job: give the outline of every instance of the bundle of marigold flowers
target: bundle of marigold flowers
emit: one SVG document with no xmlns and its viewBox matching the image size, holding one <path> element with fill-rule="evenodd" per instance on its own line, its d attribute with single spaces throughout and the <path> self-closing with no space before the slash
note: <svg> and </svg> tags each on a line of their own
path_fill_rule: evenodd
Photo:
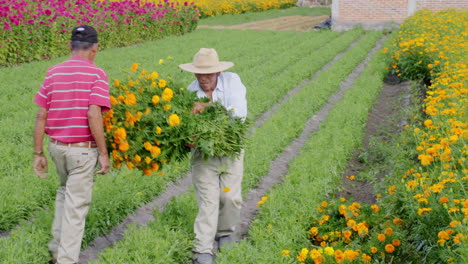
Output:
<svg viewBox="0 0 468 264">
<path fill-rule="evenodd" d="M 130 69 L 131 75 L 124 81 L 114 80 L 111 89 L 111 100 L 112 108 L 104 117 L 104 121 L 107 144 L 112 157 L 114 167 L 119 168 L 124 164 L 130 169 L 140 169 L 147 175 L 159 170 L 162 164 L 184 159 L 192 151 L 186 144 L 194 144 L 201 152 L 203 157 L 216 156 L 233 156 L 239 153 L 243 146 L 247 125 L 243 123 L 241 119 L 233 116 L 222 105 L 214 104 L 200 114 L 191 114 L 191 110 L 197 98 L 196 93 L 188 91 L 184 88 L 174 89 L 175 83 L 159 77 L 159 73 L 142 70 L 138 72 L 138 64 L 134 63 Z"/>
</svg>

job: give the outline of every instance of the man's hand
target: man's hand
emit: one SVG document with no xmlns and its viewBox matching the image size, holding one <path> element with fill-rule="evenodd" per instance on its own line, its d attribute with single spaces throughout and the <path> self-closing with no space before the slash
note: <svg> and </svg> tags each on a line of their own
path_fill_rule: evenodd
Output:
<svg viewBox="0 0 468 264">
<path fill-rule="evenodd" d="M 194 114 L 202 113 L 205 109 L 205 107 L 209 105 L 210 103 L 199 102 L 195 102 L 195 103 L 192 109 L 191 113 Z"/>
<path fill-rule="evenodd" d="M 99 154 L 98 161 L 99 161 L 100 169 L 100 170 L 95 173 L 99 174 L 105 174 L 109 171 L 110 167 L 110 163 L 109 158 L 107 154 Z"/>
<path fill-rule="evenodd" d="M 48 172 L 47 160 L 45 156 L 43 155 L 35 155 L 34 158 L 33 166 L 35 174 L 41 178 L 45 178 L 47 177 L 46 173 Z"/>
</svg>

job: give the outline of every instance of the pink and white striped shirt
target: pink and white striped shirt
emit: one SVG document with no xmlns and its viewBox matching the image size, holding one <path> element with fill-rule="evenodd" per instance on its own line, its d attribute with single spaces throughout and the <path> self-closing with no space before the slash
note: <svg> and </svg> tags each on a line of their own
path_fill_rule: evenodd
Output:
<svg viewBox="0 0 468 264">
<path fill-rule="evenodd" d="M 111 108 L 107 75 L 100 67 L 95 66 L 93 62 L 81 57 L 73 56 L 67 61 L 49 68 L 47 72 L 46 77 L 41 87 L 35 97 L 34 102 L 40 106 L 46 108 L 48 112 L 45 130 L 49 137 L 59 141 L 68 143 L 88 141 L 94 141 L 89 126 L 87 113 L 90 105 L 100 105 L 103 112 L 107 111 Z"/>
</svg>

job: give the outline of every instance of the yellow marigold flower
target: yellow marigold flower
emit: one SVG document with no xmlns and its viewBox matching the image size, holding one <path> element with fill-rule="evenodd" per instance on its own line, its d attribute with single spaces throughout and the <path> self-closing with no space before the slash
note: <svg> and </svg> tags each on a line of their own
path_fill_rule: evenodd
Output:
<svg viewBox="0 0 468 264">
<path fill-rule="evenodd" d="M 152 146 L 150 150 L 151 155 L 154 157 L 158 156 L 159 154 L 160 156 L 161 150 L 160 148 L 156 146 Z"/>
<path fill-rule="evenodd" d="M 376 253 L 378 252 L 378 249 L 375 247 L 371 247 L 371 253 L 375 254 Z"/>
<path fill-rule="evenodd" d="M 130 87 L 134 87 L 135 84 L 131 79 L 128 83 L 129 88 Z"/>
<path fill-rule="evenodd" d="M 162 131 L 161 127 L 157 126 L 156 129 L 156 134 L 160 135 L 162 132 Z"/>
<path fill-rule="evenodd" d="M 419 198 L 418 201 L 419 203 L 428 204 L 428 200 L 425 198 Z"/>
<path fill-rule="evenodd" d="M 230 188 L 228 187 L 224 187 L 226 188 L 223 188 L 222 192 L 226 192 L 225 193 L 230 191 Z"/>
<path fill-rule="evenodd" d="M 158 63 L 161 65 L 165 62 L 164 61 L 163 59 L 160 59 Z"/>
<path fill-rule="evenodd" d="M 380 211 L 380 209 L 378 205 L 374 204 L 372 205 L 371 206 L 372 211 L 376 213 Z"/>
<path fill-rule="evenodd" d="M 346 198 L 342 197 L 340 198 L 340 202 L 344 203 L 346 200 Z"/>
<path fill-rule="evenodd" d="M 454 243 L 461 245 L 465 239 L 465 238 L 464 234 L 460 234 L 462 233 L 458 234 L 453 238 Z"/>
<path fill-rule="evenodd" d="M 133 160 L 135 164 L 137 164 L 141 162 L 141 157 L 137 154 L 136 153 Z"/>
<path fill-rule="evenodd" d="M 282 253 L 282 256 L 290 257 L 290 250 L 282 250 L 281 255 Z"/>
<path fill-rule="evenodd" d="M 115 87 L 119 87 L 120 85 L 120 81 L 116 79 L 114 79 L 114 83 L 113 81 Z"/>
<path fill-rule="evenodd" d="M 169 88 L 165 88 L 161 96 L 162 96 L 162 99 L 166 101 L 170 101 L 173 97 L 174 95 L 173 91 Z"/>
<path fill-rule="evenodd" d="M 133 63 L 131 67 L 130 68 L 131 73 L 132 72 L 136 72 L 138 70 L 139 64 L 140 63 Z"/>
<path fill-rule="evenodd" d="M 315 249 L 312 249 L 309 254 L 310 256 L 313 260 L 322 259 L 323 257 L 319 250 Z"/>
<path fill-rule="evenodd" d="M 365 263 L 371 263 L 372 259 L 372 257 L 364 253 L 361 255 L 362 262 L 363 261 Z"/>
<path fill-rule="evenodd" d="M 431 127 L 433 125 L 433 121 L 429 119 L 428 119 L 424 121 L 424 126 L 427 127 Z"/>
<path fill-rule="evenodd" d="M 150 86 L 152 88 L 156 88 L 157 84 L 157 83 L 153 81 Z"/>
<path fill-rule="evenodd" d="M 165 111 L 169 111 L 171 108 L 171 104 L 164 104 L 163 107 L 164 112 Z"/>
<path fill-rule="evenodd" d="M 363 222 L 357 225 L 357 229 L 358 235 L 367 234 L 369 231 L 367 223 Z"/>
<path fill-rule="evenodd" d="M 327 247 L 324 249 L 324 253 L 327 255 L 334 255 L 334 251 L 333 247 Z"/>
<path fill-rule="evenodd" d="M 388 189 L 388 193 L 390 194 L 394 194 L 396 189 L 396 186 L 394 185 L 390 186 Z"/>
<path fill-rule="evenodd" d="M 449 225 L 452 227 L 457 227 L 455 226 L 461 225 L 461 222 L 457 220 L 452 220 L 454 221 L 451 221 Z"/>
<path fill-rule="evenodd" d="M 391 244 L 387 244 L 385 247 L 385 251 L 388 253 L 393 253 L 395 249 L 395 247 Z"/>
<path fill-rule="evenodd" d="M 150 76 L 151 79 L 153 80 L 158 78 L 159 76 L 158 72 L 152 72 Z"/>
<path fill-rule="evenodd" d="M 144 143 L 144 148 L 149 151 L 151 150 L 152 146 L 152 144 L 151 143 L 147 141 L 147 142 Z"/>
<path fill-rule="evenodd" d="M 322 201 L 321 206 L 324 207 L 328 206 L 328 202 L 326 201 Z"/>
<path fill-rule="evenodd" d="M 432 210 L 432 208 L 422 208 L 418 209 L 418 215 L 422 215 L 424 213 L 428 212 Z"/>
<path fill-rule="evenodd" d="M 297 257 L 298 261 L 301 261 L 302 262 L 306 260 L 307 258 L 307 256 L 309 252 L 307 248 L 303 248 Z"/>
<path fill-rule="evenodd" d="M 151 158 L 150 157 L 146 157 L 145 159 L 145 163 L 150 164 L 151 162 Z"/>
<path fill-rule="evenodd" d="M 384 234 L 378 234 L 378 240 L 382 242 L 385 241 L 386 237 Z"/>
<path fill-rule="evenodd" d="M 160 101 L 160 97 L 158 95 L 154 95 L 152 98 L 152 103 L 155 105 L 159 103 Z"/>
<path fill-rule="evenodd" d="M 171 114 L 169 117 L 169 125 L 172 127 L 180 124 L 180 119 L 177 114 Z"/>
<path fill-rule="evenodd" d="M 150 108 L 146 108 L 144 114 L 148 115 L 151 111 L 151 109 Z"/>
<path fill-rule="evenodd" d="M 318 228 L 316 227 L 311 227 L 309 230 L 309 232 L 312 233 L 310 234 L 314 236 L 318 235 Z"/>
<path fill-rule="evenodd" d="M 167 83 L 164 79 L 160 79 L 158 83 L 158 86 L 161 88 L 165 88 L 167 84 Z"/>
</svg>

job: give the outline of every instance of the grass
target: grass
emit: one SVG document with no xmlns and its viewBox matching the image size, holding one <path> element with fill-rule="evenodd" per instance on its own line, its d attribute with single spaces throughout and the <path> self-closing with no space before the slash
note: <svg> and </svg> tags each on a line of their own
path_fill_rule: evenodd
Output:
<svg viewBox="0 0 468 264">
<path fill-rule="evenodd" d="M 206 18 L 199 20 L 198 25 L 210 25 L 208 26 L 220 25 L 227 26 L 245 23 L 249 22 L 277 18 L 287 16 L 316 16 L 331 15 L 331 8 L 317 8 L 297 7 L 286 9 L 274 9 L 262 12 L 250 12 L 241 14 L 225 15 Z"/>
</svg>

